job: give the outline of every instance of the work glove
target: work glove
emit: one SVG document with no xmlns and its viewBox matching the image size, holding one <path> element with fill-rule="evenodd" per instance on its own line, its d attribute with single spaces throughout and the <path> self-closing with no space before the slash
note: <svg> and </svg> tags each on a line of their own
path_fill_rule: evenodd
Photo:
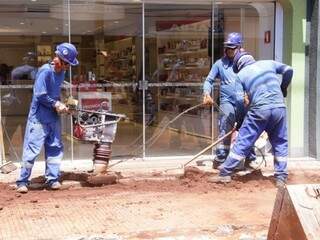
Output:
<svg viewBox="0 0 320 240">
<path fill-rule="evenodd" d="M 203 99 L 203 104 L 210 106 L 212 105 L 214 101 L 213 100 L 209 94 L 204 94 Z"/>
<path fill-rule="evenodd" d="M 56 113 L 68 113 L 69 110 L 67 106 L 59 101 L 57 101 L 54 106 L 56 111 L 58 112 Z"/>
</svg>

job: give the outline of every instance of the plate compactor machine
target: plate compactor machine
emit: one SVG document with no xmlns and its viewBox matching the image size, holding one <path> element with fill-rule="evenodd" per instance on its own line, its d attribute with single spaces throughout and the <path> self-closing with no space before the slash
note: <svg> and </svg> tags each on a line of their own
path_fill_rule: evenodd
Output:
<svg viewBox="0 0 320 240">
<path fill-rule="evenodd" d="M 89 173 L 88 173 L 84 179 L 89 185 L 98 185 L 111 184 L 116 182 L 118 178 L 116 174 L 113 174 L 107 171 L 109 162 L 111 155 L 111 146 L 115 138 L 118 122 L 126 118 L 126 115 L 112 113 L 108 111 L 108 104 L 105 102 L 101 102 L 96 110 L 92 110 L 82 109 L 78 107 L 78 102 L 76 99 L 69 97 L 65 102 L 74 120 L 73 134 L 76 139 L 87 142 L 90 142 L 94 144 L 93 153 L 93 170 Z"/>
</svg>

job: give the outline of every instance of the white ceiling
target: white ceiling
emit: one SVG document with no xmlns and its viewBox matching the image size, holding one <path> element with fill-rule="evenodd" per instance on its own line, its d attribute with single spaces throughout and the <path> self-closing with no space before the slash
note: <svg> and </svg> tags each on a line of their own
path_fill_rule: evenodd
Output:
<svg viewBox="0 0 320 240">
<path fill-rule="evenodd" d="M 67 35 L 69 30 L 67 5 L 62 5 L 67 1 L 63 0 L 0 0 L 0 35 L 20 35 L 32 36 L 47 35 Z M 103 31 L 105 35 L 116 33 L 126 35 L 135 34 L 141 31 L 141 16 L 142 10 L 140 0 L 86 0 L 71 0 L 71 31 L 73 35 L 91 35 L 97 32 Z M 175 0 L 173 5 L 171 0 L 145 0 L 146 21 L 152 18 L 156 18 L 162 20 L 191 18 L 205 15 L 210 16 L 210 7 L 213 1 L 207 0 Z M 254 1 L 236 0 L 214 1 L 219 4 L 224 4 L 224 7 L 237 5 Z M 273 1 L 256 0 L 253 2 L 271 2 Z M 110 6 L 114 6 L 110 11 Z M 73 12 L 72 9 L 78 9 Z"/>
</svg>

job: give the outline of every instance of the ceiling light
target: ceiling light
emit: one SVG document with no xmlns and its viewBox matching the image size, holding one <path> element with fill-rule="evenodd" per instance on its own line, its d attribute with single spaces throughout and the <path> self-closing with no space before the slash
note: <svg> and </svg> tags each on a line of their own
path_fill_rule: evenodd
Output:
<svg viewBox="0 0 320 240">
<path fill-rule="evenodd" d="M 21 26 L 22 25 L 26 24 L 24 22 L 20 22 Z"/>
</svg>

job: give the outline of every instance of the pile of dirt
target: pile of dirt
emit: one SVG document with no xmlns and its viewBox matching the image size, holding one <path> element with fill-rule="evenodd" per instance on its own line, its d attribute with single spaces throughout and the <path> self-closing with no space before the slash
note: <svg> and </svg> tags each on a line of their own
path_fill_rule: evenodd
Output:
<svg viewBox="0 0 320 240">
<path fill-rule="evenodd" d="M 59 191 L 50 191 L 45 188 L 33 190 L 32 187 L 28 193 L 24 195 L 16 193 L 15 189 L 8 184 L 0 183 L 0 206 L 26 201 L 45 201 L 53 197 L 70 199 L 87 196 L 98 195 L 109 195 L 127 192 L 150 192 L 154 193 L 161 192 L 171 192 L 183 193 L 191 191 L 195 193 L 209 193 L 213 191 L 218 192 L 220 191 L 225 193 L 232 192 L 236 189 L 244 189 L 250 192 L 265 189 L 275 189 L 273 177 L 264 177 L 261 171 L 256 171 L 243 176 L 237 175 L 233 176 L 233 181 L 228 184 L 219 184 L 208 182 L 208 178 L 215 174 L 206 172 L 194 167 L 187 167 L 183 176 L 174 179 L 158 178 L 160 177 L 140 180 L 134 178 L 127 178 L 121 179 L 116 184 L 97 187 L 92 187 L 80 185 L 72 185 Z M 320 183 L 320 174 L 315 171 L 299 172 L 289 173 L 289 179 L 288 184 L 305 183 Z M 82 181 L 87 175 L 67 173 L 64 178 Z M 32 183 L 43 183 L 44 179 L 42 176 L 32 179 Z M 62 185 L 67 186 L 66 183 Z"/>
</svg>

